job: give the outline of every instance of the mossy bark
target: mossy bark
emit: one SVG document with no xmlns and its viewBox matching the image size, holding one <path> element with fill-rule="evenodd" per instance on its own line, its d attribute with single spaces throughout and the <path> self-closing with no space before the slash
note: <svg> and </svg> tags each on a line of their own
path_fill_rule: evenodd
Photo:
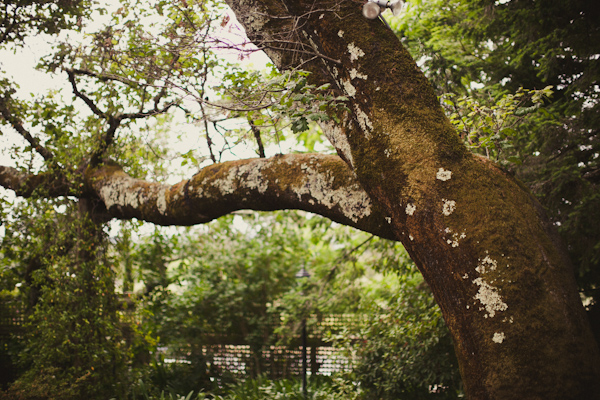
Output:
<svg viewBox="0 0 600 400">
<path fill-rule="evenodd" d="M 112 218 L 126 219 L 135 218 L 162 225 L 177 225 L 184 226 L 205 223 L 234 211 L 244 209 L 267 211 L 286 209 L 298 209 L 318 214 L 339 222 L 388 239 L 396 238 L 380 210 L 375 207 L 346 164 L 338 156 L 313 154 L 290 154 L 276 156 L 268 159 L 256 158 L 214 164 L 203 169 L 191 178 L 172 185 L 165 185 L 132 178 L 118 166 L 107 163 L 86 171 L 87 191 L 98 197 L 106 207 L 105 213 Z"/>
<path fill-rule="evenodd" d="M 600 397 L 600 356 L 580 301 L 569 262 L 537 202 L 523 186 L 488 161 L 471 155 L 463 145 L 445 116 L 429 83 L 394 35 L 380 20 L 365 20 L 360 13 L 362 2 L 260 0 L 237 2 L 228 2 L 246 29 L 249 37 L 261 48 L 269 45 L 263 38 L 285 37 L 297 39 L 296 54 L 291 48 L 271 49 L 269 55 L 280 68 L 300 66 L 311 71 L 314 84 L 331 83 L 335 93 L 348 96 L 350 113 L 341 116 L 345 122 L 328 136 L 352 169 L 371 199 L 386 215 L 396 236 L 406 247 L 431 287 L 453 336 L 467 395 L 472 399 L 504 399 L 513 398 L 576 399 Z M 312 59 L 305 49 L 312 49 Z"/>
</svg>

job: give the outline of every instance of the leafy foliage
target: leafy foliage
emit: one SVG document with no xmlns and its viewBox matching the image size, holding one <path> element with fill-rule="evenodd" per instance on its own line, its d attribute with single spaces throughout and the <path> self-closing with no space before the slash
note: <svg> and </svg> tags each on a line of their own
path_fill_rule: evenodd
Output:
<svg viewBox="0 0 600 400">
<path fill-rule="evenodd" d="M 269 399 L 301 400 L 305 398 L 302 392 L 300 380 L 268 380 L 261 376 L 256 379 L 249 380 L 240 384 L 230 387 L 225 394 L 215 396 L 213 400 L 271 400 Z M 339 387 L 334 380 L 330 380 L 324 377 L 316 377 L 307 385 L 307 390 L 310 399 L 317 400 L 343 400 L 351 399 L 352 393 L 345 393 L 339 390 Z"/>
<path fill-rule="evenodd" d="M 276 133 L 281 131 L 286 125 L 282 126 L 281 122 L 285 122 L 291 129 L 293 133 L 300 133 L 309 130 L 309 122 L 326 122 L 331 119 L 338 120 L 335 111 L 345 110 L 344 102 L 348 99 L 343 96 L 333 96 L 329 90 L 328 84 L 317 87 L 308 83 L 306 71 L 277 71 L 274 66 L 270 65 L 269 71 L 266 75 L 256 71 L 249 71 L 238 69 L 232 69 L 225 74 L 223 83 L 217 87 L 225 93 L 223 107 L 234 111 L 247 112 L 249 119 L 260 128 L 274 129 Z"/>
<path fill-rule="evenodd" d="M 21 399 L 54 398 L 77 399 L 82 397 L 99 398 L 123 391 L 116 378 L 124 371 L 128 352 L 121 335 L 120 323 L 116 314 L 117 305 L 113 283 L 114 276 L 107 261 L 101 235 L 90 221 L 67 208 L 65 215 L 56 211 L 52 203 L 38 202 L 23 208 L 18 222 L 29 221 L 25 226 L 9 224 L 3 243 L 4 270 L 11 270 L 21 282 L 27 283 L 25 294 L 29 309 L 25 326 L 26 338 L 24 348 L 19 355 L 24 374 L 12 385 L 8 393 L 9 398 Z M 32 223 L 27 214 L 37 220 Z"/>
<path fill-rule="evenodd" d="M 360 382 L 361 394 L 358 398 L 371 399 L 415 399 L 456 398 L 461 391 L 461 383 L 450 335 L 431 293 L 419 274 L 413 269 L 413 273 L 401 276 L 393 275 L 375 285 L 361 299 L 360 314 L 365 316 L 362 324 L 337 337 L 356 356 L 352 372 L 347 379 Z"/>
<path fill-rule="evenodd" d="M 22 45 L 26 37 L 33 34 L 44 33 L 51 34 L 58 33 L 61 29 L 72 28 L 81 22 L 81 18 L 88 15 L 91 2 L 86 0 L 61 0 L 57 1 L 43 0 L 28 0 L 26 1 L 10 1 L 4 2 L 2 7 L 0 7 L 0 46 L 9 43 L 13 43 L 18 45 Z"/>
<path fill-rule="evenodd" d="M 194 252 L 187 252 L 176 275 L 169 272 L 174 258 L 184 251 L 173 239 L 157 232 L 144 244 L 134 249 L 130 237 L 136 235 L 126 228 L 114 249 L 101 233 L 105 226 L 101 220 L 89 221 L 77 211 L 82 203 L 69 198 L 43 201 L 44 193 L 35 193 L 32 202 L 24 203 L 20 211 L 12 205 L 3 241 L 3 284 L 11 291 L 16 291 L 29 306 L 22 366 L 24 372 L 10 390 L 13 397 L 50 395 L 63 398 L 101 398 L 113 394 L 121 395 L 141 364 L 149 363 L 148 355 L 161 341 L 176 347 L 201 330 L 204 334 L 243 333 L 258 353 L 265 339 L 261 331 L 270 320 L 269 303 L 293 284 L 293 255 L 274 252 L 257 241 L 241 246 L 238 253 L 227 262 L 229 244 L 242 239 L 233 233 L 224 236 L 219 248 L 206 238 L 207 261 L 198 261 Z M 217 162 L 224 150 L 215 153 L 211 135 L 223 133 L 218 119 L 244 119 L 259 123 L 261 108 L 254 110 L 247 107 L 223 117 L 226 104 L 232 97 L 215 101 L 215 86 L 230 68 L 229 63 L 217 63 L 213 48 L 223 44 L 216 35 L 222 6 L 207 1 L 159 2 L 148 7 L 144 2 L 122 1 L 106 26 L 87 36 L 74 34 L 55 47 L 55 52 L 41 61 L 40 68 L 51 73 L 59 72 L 71 83 L 72 97 L 56 91 L 23 99 L 17 85 L 3 78 L 0 91 L 1 131 L 16 130 L 28 143 L 15 145 L 11 153 L 22 172 L 53 171 L 74 184 L 78 197 L 86 190 L 80 182 L 82 170 L 109 158 L 122 164 L 132 176 L 163 179 L 171 153 L 166 149 L 167 142 L 145 140 L 148 133 L 169 130 L 175 111 L 182 113 L 187 122 L 204 129 L 207 141 L 207 156 L 188 148 L 182 158 L 198 167 L 209 158 Z M 267 84 L 263 74 L 250 74 L 247 80 L 239 69 L 231 75 L 229 94 L 249 89 L 254 93 L 281 93 L 272 104 L 278 130 L 304 131 L 309 121 L 330 118 L 324 109 L 344 99 L 334 99 L 324 86 L 315 91 L 302 72 L 281 76 L 272 69 Z M 210 386 L 203 356 L 197 354 L 192 369 L 168 367 L 159 360 L 155 361 L 149 376 L 156 386 L 180 390 Z M 29 28 L 48 33 L 85 26 L 85 16 L 104 14 L 104 9 L 90 8 L 88 3 L 73 3 L 73 10 L 62 3 L 41 3 L 46 9 L 39 14 L 53 18 L 49 11 L 65 12 L 53 29 L 46 25 L 23 25 L 19 36 L 3 36 L 5 40 L 24 40 Z M 144 291 L 137 311 L 120 313 L 114 288 L 115 270 L 110 262 L 123 262 L 123 288 L 133 291 L 136 278 L 143 277 Z M 180 296 L 175 296 L 169 289 L 186 279 L 199 285 Z M 215 331 L 211 317 L 215 317 L 225 324 Z M 259 263 L 271 264 L 274 268 L 263 273 Z M 233 271 L 241 277 L 236 280 L 223 278 Z M 71 17 L 81 17 L 76 26 L 67 22 Z M 282 237 L 272 245 L 285 248 Z M 127 307 L 137 307 L 135 301 L 126 300 Z M 187 311 L 203 312 L 191 317 Z M 252 300 L 236 304 L 238 298 Z M 205 280 L 198 283 L 195 272 Z M 37 3 L 30 3 L 33 12 Z"/>
<path fill-rule="evenodd" d="M 169 349 L 167 354 L 154 360 L 144 383 L 148 397 L 198 395 L 204 391 L 221 394 L 222 398 L 294 398 L 301 395 L 285 381 L 275 382 L 265 381 L 262 351 L 271 344 L 286 345 L 298 338 L 301 319 L 308 318 L 309 329 L 321 317 L 331 313 L 350 312 L 365 316 L 364 326 L 351 325 L 331 338 L 358 356 L 356 368 L 351 375 L 337 377 L 332 383 L 310 389 L 315 398 L 348 399 L 359 395 L 392 398 L 400 392 L 404 396 L 428 395 L 430 385 L 444 386 L 446 394 L 457 390 L 458 376 L 448 333 L 443 324 L 440 313 L 422 280 L 415 275 L 415 268 L 399 245 L 339 226 L 317 216 L 308 217 L 299 212 L 280 212 L 266 215 L 248 214 L 225 217 L 201 229 L 193 229 L 184 237 L 172 236 L 156 231 L 138 245 L 133 262 L 134 275 L 146 282 L 161 282 L 145 289 L 146 295 L 138 301 L 143 308 L 141 330 L 158 339 L 157 346 Z M 202 352 L 202 345 L 212 343 L 216 338 L 227 338 L 250 345 L 252 354 L 246 361 L 249 375 L 257 378 L 241 384 L 223 371 L 215 370 L 209 353 Z M 298 282 L 295 274 L 304 262 L 311 274 L 309 281 Z M 380 352 L 398 347 L 406 357 L 391 359 Z M 412 278 L 398 281 L 398 273 L 407 274 Z M 181 362 L 166 363 L 165 356 Z M 349 338 L 365 338 L 356 342 Z M 387 271 L 386 276 L 376 271 Z"/>
<path fill-rule="evenodd" d="M 209 357 L 197 350 L 208 336 L 235 335 L 250 343 L 255 356 L 252 373 L 259 378 L 231 387 L 229 398 L 299 396 L 296 382 L 270 382 L 261 377 L 260 349 L 274 340 L 284 343 L 297 334 L 300 319 L 343 310 L 371 315 L 359 330 L 346 333 L 366 340 L 346 344 L 359 355 L 354 375 L 335 381 L 335 390 L 323 389 L 323 398 L 440 398 L 455 396 L 460 389 L 448 334 L 428 290 L 414 274 L 405 254 L 392 244 L 335 227 L 324 220 L 286 212 L 258 220 L 255 214 L 223 218 L 207 230 L 188 230 L 175 237 L 158 230 L 135 245 L 136 231 L 123 230 L 117 248 L 110 248 L 101 234 L 84 241 L 78 232 L 102 229 L 102 224 L 84 228 L 78 219 L 73 200 L 63 199 L 54 202 L 34 204 L 8 229 L 3 246 L 3 283 L 12 291 L 17 282 L 26 284 L 31 314 L 29 330 L 40 333 L 28 341 L 23 364 L 28 371 L 13 388 L 15 395 L 27 392 L 32 397 L 49 393 L 62 398 L 116 394 L 115 377 L 135 362 L 151 365 L 144 375 L 153 387 L 143 392 L 143 383 L 133 387 L 132 396 L 172 398 L 196 396 L 199 389 L 214 389 Z M 235 144 L 264 138 L 267 145 L 294 137 L 311 152 L 321 140 L 313 122 L 336 121 L 336 112 L 344 110 L 345 97 L 334 97 L 327 86 L 312 87 L 301 70 L 280 75 L 272 66 L 265 72 L 254 72 L 217 60 L 214 48 L 227 45 L 214 34 L 227 23 L 218 5 L 205 1 L 166 2 L 123 1 L 108 25 L 78 42 L 63 43 L 41 64 L 48 72 L 66 72 L 76 94 L 70 102 L 59 92 L 24 100 L 15 95 L 16 86 L 4 79 L 1 94 L 5 106 L 27 126 L 55 156 L 45 163 L 74 182 L 88 163 L 108 156 L 123 165 L 131 175 L 164 179 L 170 154 L 165 143 L 147 142 L 147 133 L 170 129 L 176 112 L 207 138 L 203 151 L 189 147 L 182 151 L 181 165 L 197 168 L 209 160 L 217 161 Z M 600 209 L 598 170 L 597 10 L 582 1 L 548 2 L 414 1 L 403 19 L 392 23 L 451 107 L 451 117 L 473 150 L 494 158 L 524 179 L 545 203 L 569 244 L 585 294 L 595 295 L 600 281 L 600 233 L 593 217 Z M 82 2 L 28 2 L 11 28 L 0 25 L 1 43 L 20 43 L 29 31 L 53 33 L 64 27 L 80 25 L 74 18 L 85 15 Z M 107 252 L 121 253 L 122 291 L 131 292 L 141 283 L 133 302 L 137 314 L 118 313 Z M 191 363 L 167 363 L 159 356 L 151 362 L 149 355 L 160 346 L 184 350 Z M 32 155 L 29 160 L 20 157 L 18 167 L 30 171 L 41 168 L 33 162 L 36 144 L 18 147 Z M 300 287 L 293 278 L 303 259 L 314 276 Z M 396 284 L 390 275 L 375 285 L 379 273 L 394 270 L 406 275 Z M 246 231 L 230 228 L 235 219 L 243 221 Z M 91 246 L 84 259 L 76 259 L 83 246 Z M 85 104 L 89 112 L 81 114 L 75 105 Z M 219 149 L 213 137 L 221 135 L 224 144 Z M 134 380 L 123 372 L 122 384 Z"/>
<path fill-rule="evenodd" d="M 305 398 L 301 390 L 301 382 L 297 380 L 284 379 L 276 380 L 271 380 L 262 375 L 254 379 L 250 379 L 227 387 L 222 394 L 210 394 L 190 392 L 186 395 L 163 391 L 155 395 L 149 392 L 144 383 L 140 381 L 140 400 L 147 400 L 266 400 L 277 399 L 300 400 Z M 309 398 L 315 400 L 349 400 L 355 397 L 355 391 L 346 391 L 346 383 L 338 379 L 329 379 L 325 377 L 316 377 L 309 382 L 307 389 Z"/>
<path fill-rule="evenodd" d="M 553 92 L 550 86 L 540 90 L 531 90 L 520 88 L 516 93 L 503 95 L 494 105 L 490 106 L 483 104 L 474 97 L 466 96 L 454 100 L 455 96 L 451 94 L 442 95 L 442 100 L 450 114 L 449 118 L 456 128 L 458 132 L 472 150 L 478 152 L 483 152 L 489 158 L 499 161 L 505 161 L 520 163 L 518 149 L 514 149 L 517 133 L 516 129 L 522 124 L 528 115 L 537 110 L 543 105 L 544 99 L 550 98 Z"/>
<path fill-rule="evenodd" d="M 209 225 L 211 229 L 182 241 L 170 241 L 168 246 L 172 261 L 163 262 L 166 274 L 161 284 L 153 286 L 143 304 L 146 311 L 145 328 L 159 339 L 159 345 L 170 349 L 170 356 L 192 360 L 192 364 L 180 364 L 167 367 L 166 374 L 171 374 L 167 369 L 178 369 L 178 377 L 189 376 L 191 381 L 176 383 L 171 379 L 163 380 L 163 387 L 177 387 L 179 394 L 193 389 L 213 387 L 207 377 L 218 375 L 226 382 L 226 375 L 210 369 L 210 355 L 204 355 L 201 346 L 211 342 L 216 338 L 227 338 L 234 341 L 249 344 L 252 354 L 246 361 L 251 376 L 257 376 L 264 372 L 262 352 L 267 345 L 279 343 L 288 344 L 291 339 L 297 338 L 300 320 L 309 316 L 344 310 L 357 298 L 360 287 L 341 278 L 350 272 L 357 278 L 363 275 L 362 266 L 355 272 L 347 271 L 356 261 L 357 254 L 348 255 L 333 271 L 330 264 L 349 246 L 365 234 L 351 233 L 346 229 L 331 229 L 331 222 L 316 217 L 308 218 L 292 212 L 258 216 L 254 214 L 223 218 Z M 147 254 L 155 254 L 142 244 L 137 265 L 143 269 L 143 280 L 155 281 L 153 273 L 144 266 L 147 259 L 158 260 Z M 299 286 L 295 275 L 302 264 L 304 259 L 313 277 L 309 283 Z M 241 230 L 232 226 L 233 219 L 247 228 Z M 152 239 L 152 248 L 165 241 Z M 329 247 L 332 242 L 341 248 L 334 250 Z M 195 369 L 193 374 L 184 371 Z M 204 368 L 202 373 L 196 368 Z"/>
</svg>

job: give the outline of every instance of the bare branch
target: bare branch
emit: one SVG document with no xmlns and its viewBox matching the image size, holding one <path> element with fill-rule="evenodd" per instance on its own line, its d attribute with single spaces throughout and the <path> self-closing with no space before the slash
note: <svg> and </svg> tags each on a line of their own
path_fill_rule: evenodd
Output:
<svg viewBox="0 0 600 400">
<path fill-rule="evenodd" d="M 116 80 L 129 85 L 133 84 L 115 76 L 105 76 L 89 71 L 77 69 L 69 69 L 64 71 L 66 71 L 69 77 L 74 94 L 85 102 L 94 114 L 102 118 L 107 120 L 109 126 L 104 136 L 98 149 L 91 155 L 90 159 L 91 165 L 98 165 L 109 146 L 114 142 L 114 138 L 116 131 L 124 120 L 129 119 L 140 119 L 163 113 L 169 110 L 172 106 L 177 104 L 172 102 L 159 109 L 157 104 L 160 99 L 160 94 L 155 100 L 154 109 L 146 111 L 142 111 L 131 113 L 124 113 L 114 116 L 100 110 L 96 104 L 86 95 L 78 90 L 75 75 L 84 75 L 93 77 L 102 81 L 111 80 Z"/>
<path fill-rule="evenodd" d="M 74 70 L 66 70 L 67 74 L 68 74 L 70 83 L 71 83 L 74 94 L 85 102 L 93 113 L 104 119 L 108 119 L 108 116 L 98 108 L 94 102 L 86 95 L 80 92 L 78 88 L 77 89 L 77 84 L 75 80 L 75 74 Z"/>
<path fill-rule="evenodd" d="M 248 119 L 249 124 L 253 133 L 258 146 L 258 151 L 260 159 L 261 158 L 265 158 L 265 152 L 264 147 L 261 136 L 261 132 L 251 119 Z"/>
<path fill-rule="evenodd" d="M 24 127 L 21 121 L 17 117 L 13 115 L 8 107 L 7 103 L 5 98 L 0 98 L 0 115 L 22 136 L 23 136 L 32 147 L 34 149 L 47 161 L 51 160 L 54 156 L 51 151 L 46 148 L 40 144 L 39 140 L 31 135 Z"/>
<path fill-rule="evenodd" d="M 14 191 L 16 195 L 23 197 L 30 197 L 36 190 L 43 191 L 44 197 L 50 198 L 62 196 L 77 195 L 73 187 L 73 183 L 68 181 L 60 172 L 48 172 L 37 174 L 29 174 L 12 167 L 0 166 L 0 186 Z"/>
<path fill-rule="evenodd" d="M 216 164 L 216 159 L 212 147 L 212 140 L 209 133 L 208 122 L 208 117 L 204 105 L 203 101 L 205 97 L 206 78 L 208 75 L 208 65 L 205 61 L 204 66 L 204 74 L 201 85 L 200 100 L 198 103 L 201 109 L 203 124 L 204 122 L 205 135 L 210 155 L 211 160 Z M 206 60 L 206 49 L 203 49 L 203 55 Z M 208 34 L 208 29 L 205 33 L 205 38 Z"/>
<path fill-rule="evenodd" d="M 91 155 L 90 160 L 92 166 L 99 164 L 107 149 L 113 144 L 116 131 L 124 120 L 129 119 L 141 119 L 163 113 L 167 111 L 177 103 L 170 103 L 163 107 L 162 109 L 120 114 L 116 116 L 108 115 L 108 122 L 109 126 L 101 142 L 99 148 Z"/>
<path fill-rule="evenodd" d="M 149 117 L 167 112 L 169 109 L 177 104 L 176 102 L 170 102 L 163 107 L 159 109 L 157 107 L 154 109 L 146 111 L 142 111 L 134 113 L 127 113 L 119 114 L 116 118 L 122 121 L 128 119 L 140 119 Z"/>
<path fill-rule="evenodd" d="M 122 121 L 122 118 L 116 117 L 112 116 L 108 116 L 108 121 L 109 127 L 106 132 L 102 138 L 100 143 L 97 149 L 91 154 L 90 159 L 90 166 L 96 166 L 101 162 L 102 158 L 106 151 L 109 147 L 114 141 L 115 134 Z"/>
<path fill-rule="evenodd" d="M 69 71 L 75 75 L 79 75 L 92 77 L 97 79 L 102 82 L 115 81 L 131 86 L 136 82 L 132 80 L 123 77 L 115 74 L 99 73 L 87 70 L 79 69 L 70 69 L 66 71 L 69 72 Z"/>
<path fill-rule="evenodd" d="M 299 45 L 302 44 L 294 41 L 278 40 L 270 40 L 268 41 L 263 41 L 259 47 L 262 50 L 266 49 L 279 50 L 290 50 L 284 47 L 272 45 L 274 44 L 283 45 L 287 44 L 290 45 Z M 342 64 L 341 60 L 332 58 L 321 53 L 313 49 L 306 50 L 294 49 L 292 50 L 294 53 L 298 53 L 312 55 L 329 61 L 339 65 Z"/>
<path fill-rule="evenodd" d="M 207 146 L 209 150 L 211 160 L 215 163 L 217 162 L 217 161 L 212 148 L 213 143 L 209 133 L 208 124 L 208 119 L 203 102 L 199 101 L 201 102 L 198 102 L 201 110 L 202 116 L 202 120 L 204 125 L 206 142 L 207 142 Z"/>
</svg>

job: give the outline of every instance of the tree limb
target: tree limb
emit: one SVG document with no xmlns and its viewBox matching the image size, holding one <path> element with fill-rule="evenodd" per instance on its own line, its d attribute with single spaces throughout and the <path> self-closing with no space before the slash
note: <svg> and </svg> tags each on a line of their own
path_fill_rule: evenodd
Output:
<svg viewBox="0 0 600 400">
<path fill-rule="evenodd" d="M 60 172 L 46 172 L 38 174 L 29 174 L 12 167 L 4 166 L 0 166 L 0 186 L 14 191 L 16 195 L 26 198 L 32 196 L 35 191 L 43 192 L 44 197 L 51 198 L 62 196 L 76 195 L 73 184 L 66 179 Z"/>
<path fill-rule="evenodd" d="M 73 93 L 78 97 L 83 100 L 93 113 L 102 118 L 107 120 L 108 116 L 104 112 L 99 109 L 96 105 L 88 96 L 78 90 L 77 85 L 75 78 L 75 70 L 66 70 L 70 82 L 72 87 Z"/>
<path fill-rule="evenodd" d="M 0 98 L 0 114 L 20 135 L 24 137 L 27 141 L 46 161 L 50 160 L 55 156 L 49 150 L 40 144 L 39 140 L 31 135 L 24 127 L 21 121 L 17 117 L 13 115 L 8 107 L 7 103 L 5 98 Z"/>
<path fill-rule="evenodd" d="M 255 125 L 253 120 L 249 118 L 248 121 L 258 146 L 258 153 L 260 158 L 266 158 L 265 151 L 261 136 L 261 133 L 257 126 Z"/>
<path fill-rule="evenodd" d="M 91 189 L 104 203 L 109 214 L 114 218 L 123 219 L 135 218 L 162 225 L 191 225 L 205 223 L 236 210 L 247 209 L 262 211 L 269 211 L 285 209 L 297 209 L 312 212 L 388 239 L 395 239 L 384 216 L 377 210 L 344 162 L 338 156 L 310 154 L 278 155 L 268 159 L 251 159 L 214 164 L 203 169 L 193 177 L 171 186 L 135 179 L 126 174 L 119 166 L 108 163 L 86 172 L 86 180 Z"/>
<path fill-rule="evenodd" d="M 171 102 L 159 109 L 158 102 L 160 99 L 160 93 L 155 99 L 154 109 L 146 111 L 142 110 L 137 112 L 129 113 L 120 113 L 116 115 L 109 114 L 100 110 L 93 100 L 79 90 L 75 79 L 75 75 L 84 75 L 94 77 L 100 80 L 112 80 L 115 78 L 101 76 L 93 72 L 77 69 L 68 69 L 64 71 L 67 72 L 72 88 L 74 94 L 85 102 L 92 112 L 101 118 L 106 120 L 108 124 L 108 128 L 102 140 L 98 149 L 94 151 L 90 158 L 91 165 L 95 165 L 99 163 L 107 148 L 113 143 L 116 131 L 124 120 L 131 119 L 140 119 L 163 113 L 167 111 L 177 103 Z"/>
</svg>

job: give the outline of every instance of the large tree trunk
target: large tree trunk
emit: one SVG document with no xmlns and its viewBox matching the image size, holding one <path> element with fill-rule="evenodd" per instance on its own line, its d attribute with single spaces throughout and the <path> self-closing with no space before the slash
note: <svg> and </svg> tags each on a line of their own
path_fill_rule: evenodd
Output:
<svg viewBox="0 0 600 400">
<path fill-rule="evenodd" d="M 325 133 L 352 170 L 373 202 L 385 213 L 396 238 L 403 243 L 431 287 L 453 337 L 467 396 L 472 399 L 514 399 L 533 398 L 580 399 L 600 397 L 599 351 L 590 331 L 567 258 L 537 202 L 521 184 L 487 160 L 474 156 L 467 151 L 445 116 L 429 83 L 394 35 L 380 20 L 367 21 L 361 14 L 362 2 L 348 1 L 228 0 L 251 40 L 266 52 L 279 68 L 300 67 L 312 71 L 311 79 L 317 84 L 331 83 L 335 93 L 347 95 L 350 112 L 342 116 L 343 126 L 325 126 Z"/>
</svg>

